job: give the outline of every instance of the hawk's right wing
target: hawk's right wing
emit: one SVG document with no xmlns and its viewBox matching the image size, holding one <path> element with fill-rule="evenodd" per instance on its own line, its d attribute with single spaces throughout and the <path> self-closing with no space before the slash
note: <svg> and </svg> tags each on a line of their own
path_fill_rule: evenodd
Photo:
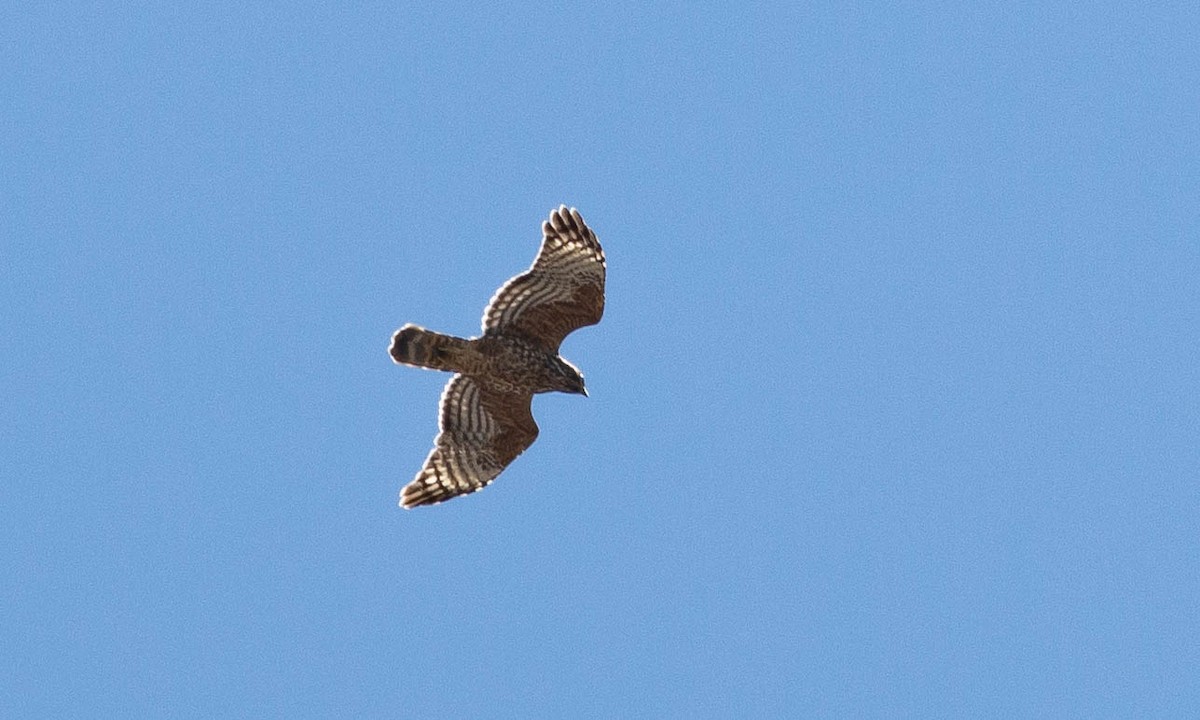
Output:
<svg viewBox="0 0 1200 720">
<path fill-rule="evenodd" d="M 531 414 L 532 395 L 502 392 L 457 373 L 447 384 L 442 394 L 439 423 L 440 429 L 434 447 L 417 477 L 402 489 L 400 504 L 405 508 L 436 503 L 483 488 L 536 439 L 539 430 Z"/>
<path fill-rule="evenodd" d="M 566 335 L 578 328 L 598 323 L 603 315 L 606 268 L 605 256 L 595 234 L 585 223 L 576 209 L 559 206 L 543 224 L 543 240 L 539 253 L 530 269 L 506 282 L 494 295 L 484 312 L 482 328 L 484 334 L 515 334 L 526 338 L 555 354 Z"/>
</svg>

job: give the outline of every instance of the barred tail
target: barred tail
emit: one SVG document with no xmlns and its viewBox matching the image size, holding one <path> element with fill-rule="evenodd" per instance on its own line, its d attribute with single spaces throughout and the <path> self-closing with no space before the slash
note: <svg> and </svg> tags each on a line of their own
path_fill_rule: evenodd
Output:
<svg viewBox="0 0 1200 720">
<path fill-rule="evenodd" d="M 470 350 L 470 341 L 428 330 L 409 323 L 393 334 L 389 352 L 395 363 L 439 370 L 460 371 L 463 357 Z"/>
</svg>

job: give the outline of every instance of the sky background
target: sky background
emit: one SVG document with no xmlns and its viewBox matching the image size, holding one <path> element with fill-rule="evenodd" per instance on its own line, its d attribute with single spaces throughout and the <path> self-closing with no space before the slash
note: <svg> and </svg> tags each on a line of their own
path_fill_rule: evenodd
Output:
<svg viewBox="0 0 1200 720">
<path fill-rule="evenodd" d="M 381 3 L 19 5 L 0 11 L 0 639 L 0 715 L 7 717 L 303 718 L 342 717 L 1181 717 L 1200 706 L 1200 16 L 1194 3 L 506 3 L 443 3 L 418 8 Z M 385 351 L 392 331 L 407 322 L 470 336 L 492 291 L 534 258 L 544 217 L 562 202 L 579 208 L 606 248 L 609 271 L 605 320 L 568 338 L 562 352 L 585 372 L 591 396 L 543 395 L 533 402 L 542 435 L 489 489 L 439 506 L 403 512 L 396 499 L 430 450 L 444 375 L 394 366 Z"/>
</svg>

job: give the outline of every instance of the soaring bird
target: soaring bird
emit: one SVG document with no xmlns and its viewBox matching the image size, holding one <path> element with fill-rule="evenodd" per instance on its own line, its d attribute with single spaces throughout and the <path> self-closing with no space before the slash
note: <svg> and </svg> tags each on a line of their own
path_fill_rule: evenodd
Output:
<svg viewBox="0 0 1200 720">
<path fill-rule="evenodd" d="M 389 352 L 395 363 L 454 372 L 441 395 L 438 436 L 420 472 L 401 492 L 400 505 L 405 508 L 437 503 L 484 488 L 537 438 L 538 428 L 530 411 L 533 394 L 554 391 L 587 395 L 582 373 L 558 354 L 564 337 L 578 328 L 598 323 L 603 315 L 606 265 L 602 246 L 576 209 L 559 206 L 542 225 L 543 240 L 532 267 L 501 285 L 483 312 L 481 337 L 466 339 L 430 331 L 409 323 L 393 334 Z"/>
</svg>

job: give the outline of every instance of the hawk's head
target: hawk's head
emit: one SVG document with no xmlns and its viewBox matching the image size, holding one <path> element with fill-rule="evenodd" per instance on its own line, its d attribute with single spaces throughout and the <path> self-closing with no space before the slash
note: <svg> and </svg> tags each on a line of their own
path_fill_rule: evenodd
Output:
<svg viewBox="0 0 1200 720">
<path fill-rule="evenodd" d="M 559 383 L 554 390 L 562 392 L 587 396 L 587 392 L 582 374 L 574 365 L 560 357 L 555 357 L 554 367 Z"/>
</svg>

